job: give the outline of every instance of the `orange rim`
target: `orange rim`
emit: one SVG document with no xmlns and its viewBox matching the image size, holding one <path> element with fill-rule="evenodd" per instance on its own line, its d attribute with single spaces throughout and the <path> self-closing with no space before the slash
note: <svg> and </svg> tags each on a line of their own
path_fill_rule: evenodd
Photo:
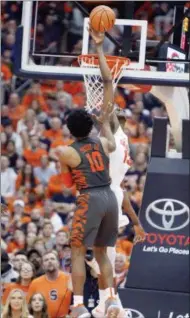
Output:
<svg viewBox="0 0 190 318">
<path fill-rule="evenodd" d="M 113 68 L 116 63 L 117 63 L 117 67 L 120 68 L 124 65 L 126 65 L 126 66 L 130 64 L 130 59 L 126 58 L 127 57 L 113 56 L 107 56 L 109 55 L 105 56 L 108 64 L 111 70 Z M 78 56 L 78 60 L 80 64 L 83 62 L 87 63 L 87 64 L 95 66 L 99 66 L 99 62 L 98 55 L 96 54 L 87 54 L 85 55 L 80 55 Z"/>
</svg>

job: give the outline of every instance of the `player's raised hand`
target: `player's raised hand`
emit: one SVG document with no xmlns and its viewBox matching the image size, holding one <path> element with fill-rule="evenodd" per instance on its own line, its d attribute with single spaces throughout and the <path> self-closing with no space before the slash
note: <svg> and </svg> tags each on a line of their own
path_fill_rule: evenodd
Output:
<svg viewBox="0 0 190 318">
<path fill-rule="evenodd" d="M 89 23 L 88 29 L 87 27 L 89 33 L 90 33 L 91 36 L 96 45 L 101 45 L 103 43 L 105 34 L 104 32 L 98 32 L 94 31 L 90 25 Z"/>
<path fill-rule="evenodd" d="M 145 240 L 146 236 L 146 234 L 142 226 L 140 224 L 138 225 L 134 225 L 135 236 L 134 240 L 134 244 L 136 244 L 140 242 L 143 242 Z"/>
<path fill-rule="evenodd" d="M 103 123 L 108 122 L 109 124 L 111 114 L 113 113 L 114 106 L 112 102 L 109 102 L 107 106 L 103 109 L 101 109 L 101 111 L 99 115 L 95 115 L 95 114 L 92 115 L 93 119 L 94 119 L 100 124 L 105 124 Z"/>
</svg>

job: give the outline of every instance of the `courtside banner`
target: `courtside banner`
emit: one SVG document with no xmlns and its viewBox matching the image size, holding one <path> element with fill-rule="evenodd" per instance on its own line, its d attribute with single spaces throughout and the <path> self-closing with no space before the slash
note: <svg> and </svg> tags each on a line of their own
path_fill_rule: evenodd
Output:
<svg viewBox="0 0 190 318">
<path fill-rule="evenodd" d="M 189 201 L 190 192 L 189 189 L 189 160 L 160 158 L 151 158 L 148 170 L 140 216 L 140 220 L 147 234 L 145 242 L 136 245 L 133 249 L 127 283 L 127 287 L 156 290 L 172 291 L 190 293 L 190 280 L 189 273 L 190 269 L 189 250 L 190 243 L 189 232 L 189 222 L 190 218 Z"/>
<path fill-rule="evenodd" d="M 147 291 L 135 289 L 120 289 L 119 293 L 123 306 L 125 309 L 127 318 L 190 318 L 190 311 L 189 296 L 186 294 L 174 293 L 154 291 Z"/>
</svg>

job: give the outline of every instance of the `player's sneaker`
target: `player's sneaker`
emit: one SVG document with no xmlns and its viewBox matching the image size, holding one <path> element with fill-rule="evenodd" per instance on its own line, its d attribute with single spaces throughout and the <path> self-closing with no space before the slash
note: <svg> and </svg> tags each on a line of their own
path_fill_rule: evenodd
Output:
<svg viewBox="0 0 190 318">
<path fill-rule="evenodd" d="M 96 306 L 92 311 L 92 314 L 94 318 L 103 318 L 105 313 L 105 306 L 101 306 L 100 305 Z"/>
<path fill-rule="evenodd" d="M 105 303 L 105 317 L 108 318 L 118 318 L 118 316 L 120 312 L 120 307 L 117 301 L 117 299 L 113 298 L 108 298 Z"/>
<path fill-rule="evenodd" d="M 71 318 L 90 318 L 91 316 L 91 315 L 84 305 L 82 304 L 77 306 L 73 307 L 75 306 L 72 307 L 72 311 L 70 315 Z"/>
</svg>

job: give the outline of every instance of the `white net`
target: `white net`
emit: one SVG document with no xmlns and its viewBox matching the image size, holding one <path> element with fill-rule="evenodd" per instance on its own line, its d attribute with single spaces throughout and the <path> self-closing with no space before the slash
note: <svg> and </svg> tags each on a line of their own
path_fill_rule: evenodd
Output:
<svg viewBox="0 0 190 318">
<path fill-rule="evenodd" d="M 101 75 L 94 75 L 84 74 L 83 76 L 86 89 L 87 101 L 85 108 L 87 111 L 91 112 L 95 109 L 99 110 L 103 102 L 103 84 Z M 112 75 L 113 90 L 115 91 L 118 82 L 122 76 L 122 71 L 129 63 L 129 59 L 121 57 L 107 57 L 107 61 L 109 65 Z M 97 62 L 97 58 L 94 56 L 86 55 L 88 56 L 80 56 L 79 59 L 80 66 L 84 68 L 98 68 L 99 66 Z"/>
</svg>

